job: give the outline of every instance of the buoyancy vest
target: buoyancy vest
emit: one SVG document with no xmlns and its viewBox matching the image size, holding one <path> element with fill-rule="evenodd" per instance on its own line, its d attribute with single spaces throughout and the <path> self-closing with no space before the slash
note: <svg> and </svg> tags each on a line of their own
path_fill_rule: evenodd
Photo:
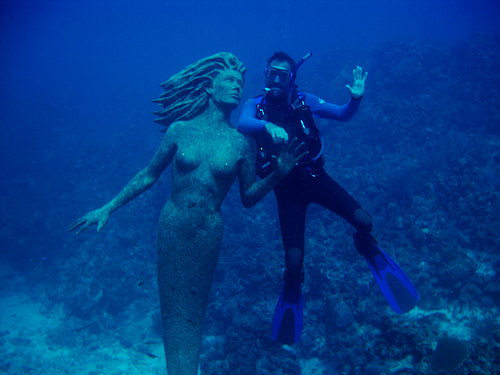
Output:
<svg viewBox="0 0 500 375">
<path fill-rule="evenodd" d="M 289 141 L 296 137 L 299 142 L 303 142 L 306 144 L 308 153 L 298 164 L 309 168 L 316 167 L 320 167 L 324 164 L 323 151 L 323 139 L 317 127 L 316 127 L 310 107 L 306 105 L 304 100 L 305 95 L 294 90 L 291 106 L 285 103 L 267 103 L 265 96 L 254 97 L 257 108 L 257 112 L 256 117 L 261 120 L 267 121 L 279 126 L 283 127 L 289 136 Z M 272 172 L 272 156 L 278 156 L 282 149 L 283 145 L 274 143 L 269 133 L 264 132 L 255 137 L 257 142 L 257 173 L 262 179 Z"/>
</svg>

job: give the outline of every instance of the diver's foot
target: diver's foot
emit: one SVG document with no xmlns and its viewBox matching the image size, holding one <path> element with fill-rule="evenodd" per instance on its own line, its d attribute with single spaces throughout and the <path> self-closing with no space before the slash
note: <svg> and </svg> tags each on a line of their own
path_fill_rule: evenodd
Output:
<svg viewBox="0 0 500 375">
<path fill-rule="evenodd" d="M 285 264 L 286 262 L 286 268 L 289 272 L 296 273 L 301 272 L 302 270 L 302 253 L 300 249 L 296 248 L 292 248 L 287 251 Z"/>
<path fill-rule="evenodd" d="M 365 256 L 369 254 L 373 248 L 377 243 L 375 239 L 369 232 L 355 231 L 353 234 L 354 243 L 355 247 L 359 253 L 361 255 Z"/>
<path fill-rule="evenodd" d="M 304 279 L 302 260 L 302 252 L 296 248 L 291 248 L 286 255 L 286 268 L 284 274 L 284 288 L 279 298 L 275 311 L 273 322 L 272 335 L 275 340 L 283 344 L 292 345 L 300 340 L 303 322 L 303 305 L 301 289 L 301 285 Z"/>
</svg>

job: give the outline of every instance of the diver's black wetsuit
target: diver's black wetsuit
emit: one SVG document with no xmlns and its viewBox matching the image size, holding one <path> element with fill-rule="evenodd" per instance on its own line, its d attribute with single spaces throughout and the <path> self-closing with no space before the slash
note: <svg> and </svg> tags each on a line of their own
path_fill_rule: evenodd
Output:
<svg viewBox="0 0 500 375">
<path fill-rule="evenodd" d="M 277 199 L 282 238 L 286 256 L 286 262 L 288 266 L 288 251 L 293 248 L 297 248 L 301 250 L 303 262 L 306 211 L 309 203 L 317 203 L 342 217 L 355 227 L 361 238 L 368 241 L 372 227 L 372 221 L 370 215 L 336 182 L 325 171 L 322 166 L 323 162 L 321 158 L 314 163 L 295 167 L 292 172 L 279 183 L 274 190 Z M 344 106 L 339 106 L 328 103 L 311 94 L 298 93 L 306 105 L 310 107 L 313 115 L 324 118 L 347 121 L 355 114 L 359 106 L 360 100 L 352 100 Z M 277 122 L 270 118 L 263 120 L 258 118 L 257 104 L 262 101 L 262 97 L 247 100 L 245 104 L 238 122 L 238 130 L 248 134 L 261 135 L 266 133 L 265 125 L 268 121 L 287 129 L 287 124 Z M 360 246 L 356 243 L 358 250 Z"/>
<path fill-rule="evenodd" d="M 304 255 L 304 240 L 306 211 L 309 203 L 317 203 L 344 218 L 360 232 L 370 232 L 372 226 L 368 214 L 362 215 L 363 209 L 350 195 L 321 168 L 317 171 L 314 178 L 306 167 L 298 166 L 286 177 L 282 180 L 274 190 L 277 199 L 283 245 L 286 253 L 292 248 L 299 248 Z M 360 216 L 364 216 L 365 220 L 360 222 Z"/>
</svg>

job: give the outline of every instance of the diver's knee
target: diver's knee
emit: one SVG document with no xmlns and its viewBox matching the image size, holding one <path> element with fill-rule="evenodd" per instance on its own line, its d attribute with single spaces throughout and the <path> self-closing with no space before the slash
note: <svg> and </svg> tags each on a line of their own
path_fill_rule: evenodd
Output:
<svg viewBox="0 0 500 375">
<path fill-rule="evenodd" d="M 368 233 L 368 234 L 372 231 L 373 225 L 372 217 L 364 210 L 360 208 L 354 212 L 354 215 L 355 227 L 358 232 Z"/>
</svg>

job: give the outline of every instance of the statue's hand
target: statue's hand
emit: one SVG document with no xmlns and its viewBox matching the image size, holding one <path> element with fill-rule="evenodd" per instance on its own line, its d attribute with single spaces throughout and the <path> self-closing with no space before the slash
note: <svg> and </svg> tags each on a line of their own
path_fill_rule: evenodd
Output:
<svg viewBox="0 0 500 375">
<path fill-rule="evenodd" d="M 273 169 L 275 173 L 278 177 L 282 178 L 289 174 L 299 161 L 307 155 L 306 146 L 303 142 L 299 144 L 298 138 L 293 138 L 289 143 L 285 145 L 279 156 L 280 157 L 273 156 Z"/>
<path fill-rule="evenodd" d="M 366 71 L 363 77 L 362 67 L 358 66 L 353 71 L 353 75 L 354 81 L 352 87 L 348 85 L 345 86 L 350 90 L 351 94 L 351 95 L 354 99 L 358 99 L 363 96 L 364 93 L 365 83 L 368 73 Z"/>
<path fill-rule="evenodd" d="M 102 207 L 102 208 L 92 211 L 77 220 L 69 226 L 69 232 L 79 228 L 76 233 L 78 235 L 90 226 L 97 225 L 97 232 L 104 226 L 108 219 L 111 213 L 108 208 Z"/>
</svg>

